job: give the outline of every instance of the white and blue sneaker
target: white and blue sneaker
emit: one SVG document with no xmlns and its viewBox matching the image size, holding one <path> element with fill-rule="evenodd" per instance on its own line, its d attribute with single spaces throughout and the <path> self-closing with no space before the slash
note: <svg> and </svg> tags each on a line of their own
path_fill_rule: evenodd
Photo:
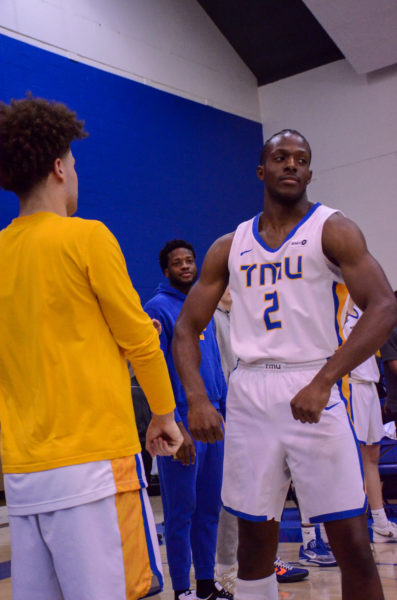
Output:
<svg viewBox="0 0 397 600">
<path fill-rule="evenodd" d="M 397 543 L 397 525 L 389 520 L 386 527 L 382 529 L 373 527 L 373 543 Z"/>
<path fill-rule="evenodd" d="M 305 548 L 302 544 L 299 551 L 299 563 L 302 565 L 325 567 L 330 567 L 337 566 L 337 562 L 329 546 L 328 547 L 321 538 L 311 540 Z"/>
</svg>

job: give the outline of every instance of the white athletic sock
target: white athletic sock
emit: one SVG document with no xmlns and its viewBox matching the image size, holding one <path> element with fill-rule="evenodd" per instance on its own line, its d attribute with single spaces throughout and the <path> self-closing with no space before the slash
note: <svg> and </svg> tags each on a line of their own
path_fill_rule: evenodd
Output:
<svg viewBox="0 0 397 600">
<path fill-rule="evenodd" d="M 329 543 L 328 537 L 325 528 L 324 523 L 320 523 L 320 531 L 321 537 L 325 543 Z"/>
<path fill-rule="evenodd" d="M 255 580 L 242 580 L 237 577 L 236 583 L 236 587 L 234 596 L 234 600 L 277 600 L 278 594 L 276 574 L 274 573 L 266 578 Z"/>
<path fill-rule="evenodd" d="M 316 530 L 314 525 L 302 525 L 301 527 L 303 543 L 304 548 L 307 548 L 309 542 L 316 538 Z"/>
<path fill-rule="evenodd" d="M 375 528 L 379 529 L 383 529 L 387 528 L 388 524 L 388 521 L 384 508 L 379 508 L 381 509 L 373 510 L 371 508 L 371 512 L 373 520 L 373 524 Z"/>
</svg>

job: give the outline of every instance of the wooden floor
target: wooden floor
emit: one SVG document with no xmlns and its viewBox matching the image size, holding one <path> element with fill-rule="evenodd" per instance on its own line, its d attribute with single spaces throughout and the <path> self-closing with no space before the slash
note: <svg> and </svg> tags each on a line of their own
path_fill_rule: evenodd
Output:
<svg viewBox="0 0 397 600">
<path fill-rule="evenodd" d="M 312 567 L 310 571 L 309 577 L 302 582 L 279 585 L 279 599 L 286 600 L 336 600 L 341 598 L 340 587 L 340 573 L 338 568 L 324 568 Z M 382 581 L 386 600 L 396 600 L 397 596 L 397 544 L 374 544 L 374 553 Z M 153 596 L 153 600 L 173 600 L 173 594 L 169 577 L 165 546 L 161 545 L 161 551 L 165 580 L 164 592 L 160 595 Z M 0 563 L 10 560 L 9 527 L 0 527 Z M 299 549 L 299 544 L 291 543 L 282 543 L 279 548 L 281 558 L 293 562 L 297 560 Z M 0 582 L 0 600 L 12 600 L 11 581 L 3 578 Z M 159 497 L 153 497 L 152 501 L 156 522 L 160 522 L 162 518 L 161 502 Z"/>
</svg>

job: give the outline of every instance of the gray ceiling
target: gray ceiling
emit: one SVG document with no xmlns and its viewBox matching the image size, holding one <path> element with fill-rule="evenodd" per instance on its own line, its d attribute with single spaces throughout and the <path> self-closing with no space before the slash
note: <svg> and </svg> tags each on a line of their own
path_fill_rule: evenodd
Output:
<svg viewBox="0 0 397 600">
<path fill-rule="evenodd" d="M 257 78 L 259 86 L 344 58 L 348 60 L 357 73 L 365 73 L 397 63 L 397 0 L 197 0 Z"/>
</svg>

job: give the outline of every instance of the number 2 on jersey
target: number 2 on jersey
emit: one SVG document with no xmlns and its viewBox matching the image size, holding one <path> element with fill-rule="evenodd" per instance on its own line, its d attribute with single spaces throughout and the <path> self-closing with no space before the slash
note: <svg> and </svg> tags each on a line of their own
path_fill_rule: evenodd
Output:
<svg viewBox="0 0 397 600">
<path fill-rule="evenodd" d="M 277 290 L 276 292 L 264 294 L 264 298 L 265 302 L 272 302 L 272 304 L 265 309 L 263 318 L 266 326 L 266 329 L 269 330 L 280 328 L 282 327 L 282 321 L 271 321 L 270 317 L 271 313 L 276 313 L 279 309 L 279 302 Z"/>
</svg>

